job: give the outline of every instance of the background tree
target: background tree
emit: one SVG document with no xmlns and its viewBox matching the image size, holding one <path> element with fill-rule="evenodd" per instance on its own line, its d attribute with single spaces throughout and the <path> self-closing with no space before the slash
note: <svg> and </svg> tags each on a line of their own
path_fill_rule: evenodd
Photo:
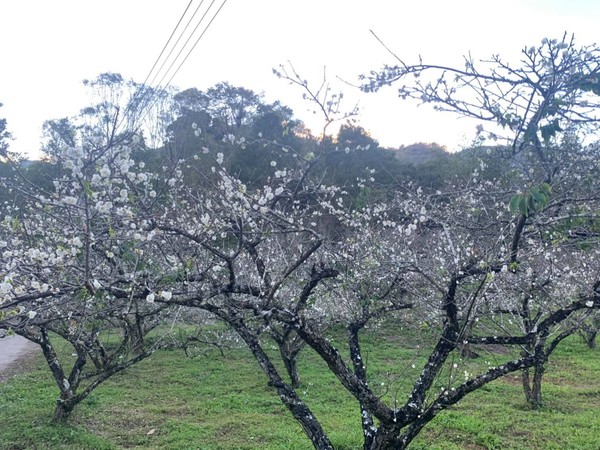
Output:
<svg viewBox="0 0 600 450">
<path fill-rule="evenodd" d="M 579 332 L 586 344 L 590 349 L 595 349 L 597 344 L 596 343 L 596 339 L 600 330 L 600 318 L 596 311 L 594 314 L 581 324 L 579 328 Z"/>
<path fill-rule="evenodd" d="M 174 96 L 174 120 L 168 125 L 169 137 L 164 148 L 172 160 L 194 156 L 204 162 L 206 167 L 210 167 L 211 159 L 209 152 L 213 155 L 220 153 L 224 154 L 223 167 L 246 183 L 262 185 L 268 176 L 271 161 L 276 160 L 281 164 L 293 165 L 291 145 L 297 153 L 301 147 L 301 139 L 294 133 L 299 124 L 293 117 L 292 110 L 276 102 L 270 105 L 264 101 L 263 96 L 241 87 L 234 87 L 226 83 L 220 83 L 204 92 L 194 88 L 183 91 Z M 198 153 L 198 148 L 207 149 Z M 241 145 L 230 145 L 236 141 Z"/>
<path fill-rule="evenodd" d="M 155 89 L 140 84 L 132 80 L 127 80 L 117 73 L 102 73 L 92 80 L 82 80 L 90 99 L 89 105 L 81 109 L 77 116 L 49 120 L 44 123 L 43 128 L 44 137 L 42 145 L 42 149 L 49 158 L 66 146 L 74 147 L 115 146 L 136 136 L 149 147 L 156 147 L 162 144 L 165 138 L 164 128 L 171 117 L 169 113 L 169 106 L 171 91 Z"/>
<path fill-rule="evenodd" d="M 0 118 L 0 156 L 4 156 L 4 154 L 7 150 L 9 145 L 9 141 L 12 137 L 10 133 L 7 129 L 7 122 L 5 118 Z M 0 108 L 3 106 L 0 102 Z"/>
</svg>

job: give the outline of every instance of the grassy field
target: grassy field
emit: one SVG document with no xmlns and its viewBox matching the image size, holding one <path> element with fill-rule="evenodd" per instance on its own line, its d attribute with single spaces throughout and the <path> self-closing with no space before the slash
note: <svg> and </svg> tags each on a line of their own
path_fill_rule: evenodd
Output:
<svg viewBox="0 0 600 450">
<path fill-rule="evenodd" d="M 311 445 L 298 425 L 283 406 L 246 350 L 228 350 L 223 358 L 218 351 L 190 360 L 177 350 L 159 351 L 149 359 L 107 381 L 76 409 L 69 426 L 59 426 L 49 423 L 57 393 L 42 360 L 33 364 L 31 370 L 0 385 L 0 449 L 114 449 L 129 448 L 176 449 L 312 449 Z M 418 449 L 600 449 L 600 352 L 588 349 L 574 336 L 558 349 L 546 373 L 545 408 L 533 411 L 526 406 L 517 374 L 494 382 L 468 397 L 455 407 L 440 414 L 411 446 Z M 362 442 L 357 405 L 310 350 L 301 355 L 300 371 L 303 381 L 299 391 L 321 421 L 337 449 L 359 449 Z M 404 396 L 424 354 L 416 345 L 392 339 L 384 339 L 365 345 L 368 368 L 383 395 L 391 398 Z M 369 350 L 369 345 L 378 347 L 378 351 Z"/>
</svg>

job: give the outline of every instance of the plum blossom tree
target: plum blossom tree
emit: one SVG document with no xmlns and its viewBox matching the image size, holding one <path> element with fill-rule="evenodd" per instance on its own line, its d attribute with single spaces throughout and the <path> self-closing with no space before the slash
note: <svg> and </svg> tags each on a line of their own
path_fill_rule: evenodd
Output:
<svg viewBox="0 0 600 450">
<path fill-rule="evenodd" d="M 167 307 L 151 302 L 155 295 L 170 295 L 145 274 L 171 263 L 163 259 L 151 259 L 158 252 L 146 250 L 153 245 L 152 234 L 140 233 L 142 213 L 158 201 L 154 174 L 144 171 L 144 161 L 134 161 L 133 154 L 144 150 L 138 133 L 121 131 L 136 126 L 141 119 L 131 104 L 142 102 L 136 96 L 139 86 L 132 82 L 125 82 L 119 74 L 103 74 L 94 80 L 85 82 L 95 96 L 96 102 L 75 118 L 48 122 L 48 159 L 61 169 L 45 171 L 46 178 L 37 183 L 18 165 L 18 156 L 4 152 L 4 157 L 13 170 L 13 175 L 2 180 L 3 190 L 11 194 L 1 205 L 0 242 L 1 255 L 0 326 L 23 336 L 41 347 L 60 393 L 54 416 L 55 421 L 65 421 L 76 405 L 89 395 L 98 385 L 114 374 L 149 356 L 159 343 L 146 340 L 147 334 L 168 318 Z M 55 349 L 66 341 L 75 359 Z"/>
<path fill-rule="evenodd" d="M 598 106 L 600 61 L 599 51 L 596 45 L 577 47 L 574 38 L 565 35 L 560 39 L 543 39 L 541 45 L 524 48 L 520 65 L 510 64 L 497 55 L 477 64 L 471 56 L 465 58 L 465 68 L 458 68 L 422 63 L 410 65 L 396 57 L 398 65 L 387 66 L 364 77 L 364 91 L 375 91 L 386 85 L 405 82 L 398 92 L 401 98 L 417 99 L 423 103 L 432 103 L 437 110 L 449 111 L 489 123 L 487 131 L 483 124 L 477 127 L 480 143 L 501 139 L 506 143 L 507 155 L 513 155 L 512 169 L 520 173 L 521 187 L 514 185 L 515 190 L 523 192 L 512 196 L 510 208 L 521 213 L 517 227 L 531 227 L 536 221 L 532 216 L 546 214 L 558 204 L 562 214 L 567 210 L 576 215 L 582 214 L 583 228 L 580 233 L 569 228 L 569 240 L 593 240 L 597 208 L 596 199 L 589 195 L 593 175 L 588 171 L 597 151 L 597 146 L 582 147 L 577 140 L 597 128 L 599 122 L 595 112 Z M 538 309 L 530 310 L 533 291 L 543 296 L 545 291 L 538 283 L 553 284 L 556 280 L 540 273 L 537 280 L 532 280 L 532 289 L 522 289 L 522 306 L 513 309 L 521 318 L 525 329 L 536 328 L 538 319 L 543 316 Z M 533 405 L 541 404 L 541 376 L 544 367 L 542 362 L 535 367 L 537 389 L 529 385 L 529 370 L 524 370 L 523 377 L 526 396 Z M 560 225 L 552 229 L 543 229 L 548 236 L 557 234 Z M 547 219 L 551 222 L 562 222 L 558 219 Z M 512 264 L 517 264 L 516 257 L 512 258 Z M 551 194 L 554 200 L 547 204 Z M 571 195 L 568 202 L 563 200 Z"/>
<path fill-rule="evenodd" d="M 324 185 L 305 174 L 312 160 L 301 160 L 298 169 L 279 169 L 275 160 L 270 184 L 251 192 L 219 165 L 222 157 L 216 154 L 214 170 L 216 177 L 214 190 L 198 190 L 183 183 L 169 193 L 172 211 L 152 220 L 154 228 L 169 236 L 184 264 L 186 285 L 169 288 L 174 294 L 167 302 L 203 309 L 229 323 L 247 345 L 287 407 L 302 426 L 317 449 L 334 447 L 317 419 L 296 390 L 282 378 L 260 339 L 265 329 L 290 329 L 318 354 L 358 403 L 364 435 L 364 449 L 403 448 L 441 411 L 459 402 L 465 395 L 506 374 L 545 364 L 549 353 L 587 312 L 600 307 L 596 246 L 580 251 L 581 269 L 543 285 L 543 296 L 536 283 L 549 273 L 544 260 L 563 270 L 571 263 L 573 240 L 557 239 L 575 232 L 568 220 L 580 217 L 596 218 L 596 197 L 584 194 L 592 178 L 584 175 L 575 185 L 566 184 L 568 171 L 554 178 L 554 186 L 539 185 L 517 160 L 513 173 L 499 179 L 484 178 L 485 162 L 466 180 L 459 179 L 441 191 L 428 193 L 413 185 L 380 204 L 353 204 L 343 189 Z M 408 393 L 399 393 L 389 405 L 376 389 L 362 363 L 360 336 L 366 323 L 392 311 L 416 313 L 433 325 L 438 337 Z M 483 367 L 480 373 L 458 376 L 461 348 L 465 343 L 491 349 L 499 345 L 516 347 L 516 356 L 495 357 L 497 364 Z M 525 288 L 535 298 L 535 327 L 505 326 L 522 302 Z M 333 317 L 348 329 L 349 361 L 331 342 L 322 318 Z M 328 215 L 340 223 L 334 236 L 319 232 L 319 222 Z M 593 174 L 594 147 L 571 158 L 589 166 L 589 174 Z M 534 169 L 545 176 L 543 168 Z"/>
<path fill-rule="evenodd" d="M 140 204 L 150 204 L 157 200 L 150 173 L 131 171 L 135 163 L 129 156 L 133 143 L 125 145 L 102 147 L 67 147 L 53 155 L 65 170 L 65 175 L 54 180 L 54 190 L 48 191 L 17 177 L 4 183 L 16 194 L 16 202 L 1 205 L 3 219 L 0 225 L 1 271 L 0 310 L 2 314 L 0 328 L 9 328 L 40 346 L 60 392 L 54 420 L 64 421 L 76 405 L 90 394 L 95 387 L 112 375 L 150 355 L 155 347 L 153 343 L 145 341 L 145 336 L 166 318 L 165 306 L 149 302 L 152 295 L 168 296 L 153 279 L 146 279 L 143 274 L 156 265 L 168 263 L 150 259 L 146 249 L 151 243 L 152 235 L 141 235 L 133 218 L 141 214 L 129 199 L 137 195 Z M 52 335 L 58 335 L 71 345 L 75 360 L 57 351 Z M 132 286 L 138 286 L 147 291 L 144 297 L 134 296 Z"/>
</svg>

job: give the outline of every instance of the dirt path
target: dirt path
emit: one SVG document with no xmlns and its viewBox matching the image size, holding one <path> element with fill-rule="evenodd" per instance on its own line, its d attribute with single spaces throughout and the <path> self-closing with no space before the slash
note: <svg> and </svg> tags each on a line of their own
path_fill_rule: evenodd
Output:
<svg viewBox="0 0 600 450">
<path fill-rule="evenodd" d="M 17 336 L 9 336 L 0 339 L 0 382 L 5 381 L 8 377 L 21 372 L 27 369 L 31 363 L 32 358 L 36 357 L 39 352 L 39 348 L 34 344 L 24 338 Z"/>
</svg>

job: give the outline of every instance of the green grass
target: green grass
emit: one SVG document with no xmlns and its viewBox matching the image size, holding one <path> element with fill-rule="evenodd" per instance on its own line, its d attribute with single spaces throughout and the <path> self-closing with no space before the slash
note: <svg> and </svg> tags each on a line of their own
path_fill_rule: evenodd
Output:
<svg viewBox="0 0 600 450">
<path fill-rule="evenodd" d="M 0 449 L 117 449 L 126 448 L 179 449 L 312 449 L 311 444 L 270 387 L 249 353 L 244 350 L 229 350 L 223 358 L 216 350 L 205 357 L 187 359 L 178 351 L 159 351 L 150 358 L 105 382 L 77 408 L 68 426 L 51 425 L 50 421 L 57 392 L 47 370 L 41 361 L 37 367 L 0 385 Z M 517 374 L 487 385 L 435 419 L 412 444 L 415 449 L 598 449 L 600 438 L 600 415 L 597 411 L 600 400 L 600 352 L 589 350 L 574 337 L 559 347 L 547 370 L 544 391 L 545 407 L 535 411 L 526 406 Z M 360 422 L 356 404 L 314 354 L 306 350 L 301 356 L 300 369 L 302 384 L 298 391 L 319 419 L 337 449 L 359 449 L 361 444 Z M 389 399 L 404 398 L 426 353 L 405 340 L 394 339 L 372 340 L 365 342 L 365 360 L 381 395 Z M 474 370 L 479 361 L 466 366 Z"/>
</svg>

